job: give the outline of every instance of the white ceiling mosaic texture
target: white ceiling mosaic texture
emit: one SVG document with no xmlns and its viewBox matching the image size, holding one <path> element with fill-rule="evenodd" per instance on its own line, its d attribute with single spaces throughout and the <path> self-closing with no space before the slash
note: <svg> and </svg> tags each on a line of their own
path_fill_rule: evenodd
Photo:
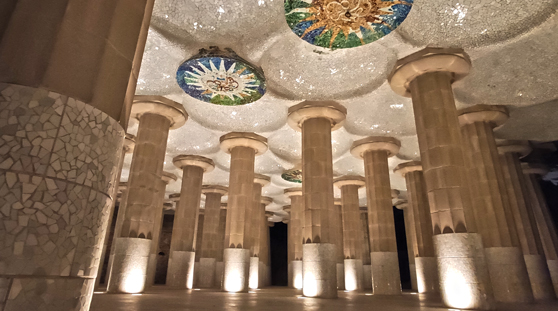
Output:
<svg viewBox="0 0 558 311">
<path fill-rule="evenodd" d="M 275 201 L 266 208 L 277 213 L 271 220 L 280 221 L 288 215 L 281 208 L 291 202 L 283 193 L 284 188 L 301 186 L 281 179 L 281 173 L 301 164 L 301 135 L 287 125 L 287 108 L 304 100 L 337 100 L 347 108 L 348 112 L 344 127 L 332 133 L 334 175 L 364 175 L 363 162 L 351 156 L 349 150 L 353 141 L 368 136 L 393 136 L 402 141 L 400 155 L 389 159 L 390 170 L 403 161 L 420 160 L 414 121 L 412 102 L 393 93 L 386 80 L 397 59 L 428 46 L 445 47 L 463 47 L 472 59 L 473 67 L 471 74 L 454 85 L 458 109 L 476 104 L 505 105 L 510 109 L 511 119 L 495 132 L 498 138 L 550 141 L 558 139 L 558 108 L 558 67 L 555 63 L 558 49 L 558 0 L 415 0 L 407 19 L 393 32 L 377 41 L 354 48 L 331 50 L 312 45 L 299 38 L 286 24 L 282 0 L 156 0 L 137 88 L 138 95 L 161 95 L 183 104 L 190 117 L 183 128 L 170 131 L 165 169 L 181 177 L 181 172 L 172 165 L 172 157 L 181 154 L 203 155 L 215 161 L 216 169 L 204 176 L 204 183 L 227 185 L 230 156 L 219 149 L 219 136 L 232 131 L 254 132 L 268 138 L 269 150 L 256 158 L 255 171 L 271 176 L 271 182 L 262 192 Z M 181 63 L 198 53 L 199 49 L 212 46 L 233 49 L 239 56 L 264 70 L 268 91 L 258 101 L 242 106 L 222 106 L 196 100 L 183 92 L 176 82 L 176 70 Z M 402 177 L 391 173 L 391 187 L 401 191 L 401 197 L 405 198 L 405 183 Z M 122 180 L 126 182 L 131 159 L 130 154 L 125 159 Z M 180 191 L 180 180 L 166 187 L 168 194 Z M 138 124 L 131 121 L 128 132 L 135 134 Z M 366 205 L 365 191 L 360 190 L 361 204 Z"/>
</svg>

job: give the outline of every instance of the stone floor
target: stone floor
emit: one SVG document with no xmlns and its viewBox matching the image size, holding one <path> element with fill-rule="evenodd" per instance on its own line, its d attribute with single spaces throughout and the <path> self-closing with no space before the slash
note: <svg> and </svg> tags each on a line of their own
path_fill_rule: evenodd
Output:
<svg viewBox="0 0 558 311">
<path fill-rule="evenodd" d="M 339 299 L 330 300 L 306 298 L 301 297 L 300 292 L 284 287 L 273 287 L 242 294 L 232 294 L 218 291 L 204 290 L 169 290 L 162 287 L 157 287 L 140 295 L 95 294 L 91 306 L 91 311 L 144 311 L 163 310 L 167 311 L 178 310 L 237 310 L 241 311 L 256 310 L 263 310 L 267 311 L 282 310 L 294 311 L 303 310 L 307 311 L 320 310 L 356 310 L 402 311 L 413 310 L 430 311 L 453 310 L 453 309 L 444 308 L 436 297 L 426 297 L 426 295 L 406 293 L 398 297 L 378 296 L 362 293 L 351 293 L 339 292 Z M 527 305 L 523 304 L 499 305 L 497 310 L 514 311 L 558 311 L 558 301 L 552 303 Z"/>
</svg>

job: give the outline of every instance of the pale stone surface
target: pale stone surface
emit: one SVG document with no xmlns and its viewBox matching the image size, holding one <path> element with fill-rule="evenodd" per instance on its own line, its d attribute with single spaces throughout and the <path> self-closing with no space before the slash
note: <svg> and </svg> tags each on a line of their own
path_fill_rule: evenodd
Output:
<svg viewBox="0 0 558 311">
<path fill-rule="evenodd" d="M 225 248 L 223 259 L 223 290 L 229 292 L 244 292 L 248 291 L 248 287 L 250 263 L 250 252 L 248 249 L 236 248 Z"/>
<path fill-rule="evenodd" d="M 147 266 L 148 264 L 151 245 L 151 240 L 139 238 L 117 238 L 115 248 L 114 263 L 107 290 L 110 292 L 133 293 L 138 293 L 143 291 L 145 286 Z"/>
<path fill-rule="evenodd" d="M 377 295 L 397 295 L 401 294 L 401 286 L 399 274 L 399 265 L 397 252 L 371 252 L 371 272 L 373 293 Z"/>
<path fill-rule="evenodd" d="M 352 291 L 363 291 L 363 273 L 364 273 L 363 269 L 362 260 L 358 259 L 344 259 L 344 270 L 345 286 L 345 290 Z"/>
<path fill-rule="evenodd" d="M 216 274 L 216 258 L 200 258 L 199 265 L 198 276 L 199 274 L 198 281 L 198 286 L 201 288 L 213 288 L 215 284 Z"/>
<path fill-rule="evenodd" d="M 257 289 L 261 287 L 260 283 L 259 285 L 260 278 L 259 274 L 260 270 L 259 259 L 258 257 L 250 257 L 249 268 L 249 283 L 248 285 L 250 289 Z"/>
<path fill-rule="evenodd" d="M 365 290 L 370 289 L 372 289 L 372 282 L 371 265 L 367 264 L 369 265 L 363 265 L 363 287 Z"/>
<path fill-rule="evenodd" d="M 437 266 L 437 259 L 434 257 L 417 257 L 415 260 L 416 271 L 417 285 L 417 289 L 419 293 L 438 293 L 440 289 Z"/>
<path fill-rule="evenodd" d="M 169 255 L 169 259 L 166 285 L 170 287 L 181 288 L 186 288 L 190 289 L 193 288 L 194 275 L 195 257 L 195 252 L 181 251 L 172 251 Z"/>
<path fill-rule="evenodd" d="M 345 290 L 345 272 L 344 263 L 336 263 L 336 267 L 337 279 L 336 284 L 337 282 L 337 289 L 340 290 Z"/>
<path fill-rule="evenodd" d="M 502 302 L 520 302 L 527 303 L 533 301 L 533 294 L 531 289 L 530 282 L 522 252 L 518 247 L 491 247 L 485 249 L 486 260 L 494 293 L 495 299 Z"/>
<path fill-rule="evenodd" d="M 488 270 L 484 256 L 484 250 L 480 235 L 476 233 L 455 233 L 453 234 L 440 234 L 434 236 L 434 243 L 437 260 L 440 283 L 440 292 L 443 302 L 451 308 L 475 309 L 490 310 L 495 308 Z"/>
<path fill-rule="evenodd" d="M 216 262 L 215 267 L 215 284 L 217 288 L 223 288 L 223 283 L 224 273 L 223 275 L 224 269 L 224 263 L 222 262 Z"/>
<path fill-rule="evenodd" d="M 303 264 L 301 260 L 297 260 L 289 263 L 289 268 L 292 272 L 292 287 L 296 289 L 302 289 L 303 281 L 303 269 L 302 271 Z"/>
<path fill-rule="evenodd" d="M 414 263 L 413 264 L 409 264 L 409 268 L 411 283 L 411 289 L 414 291 L 418 291 L 417 277 L 416 264 Z M 414 260 L 412 261 L 414 262 Z"/>
<path fill-rule="evenodd" d="M 307 297 L 328 298 L 337 298 L 336 275 L 335 245 L 328 243 L 309 243 L 303 245 L 303 295 Z"/>
<path fill-rule="evenodd" d="M 532 289 L 535 300 L 552 300 L 556 299 L 556 296 L 552 282 L 550 278 L 550 272 L 548 268 L 547 263 L 544 256 L 538 255 L 524 255 L 524 259 L 527 269 L 528 274 Z"/>
</svg>

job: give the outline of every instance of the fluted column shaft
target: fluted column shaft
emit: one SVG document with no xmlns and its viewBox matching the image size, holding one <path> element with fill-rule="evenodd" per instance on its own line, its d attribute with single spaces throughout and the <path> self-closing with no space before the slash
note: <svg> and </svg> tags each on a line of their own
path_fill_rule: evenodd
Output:
<svg viewBox="0 0 558 311">
<path fill-rule="evenodd" d="M 302 260 L 303 253 L 302 250 L 302 224 L 304 221 L 304 210 L 303 199 L 301 195 L 291 196 L 291 217 L 289 222 L 289 226 L 291 227 L 292 236 L 293 252 L 292 261 L 296 260 L 298 261 Z"/>
<path fill-rule="evenodd" d="M 223 244 L 223 242 L 219 243 L 220 237 L 219 233 L 221 229 L 225 229 L 219 227 L 221 219 L 221 202 L 222 194 L 218 193 L 206 193 L 205 209 L 203 233 L 201 252 L 201 258 L 217 258 L 221 255 L 222 257 L 222 247 L 219 247 L 219 244 Z"/>
<path fill-rule="evenodd" d="M 250 257 L 258 257 L 260 249 L 260 231 L 259 227 L 261 223 L 260 218 L 261 199 L 262 185 L 259 183 L 253 183 L 252 204 L 247 204 L 245 233 L 246 247 L 250 249 Z"/>
<path fill-rule="evenodd" d="M 358 191 L 359 186 L 355 185 L 345 185 L 341 187 L 342 198 L 343 222 L 343 243 L 344 259 L 357 259 L 362 260 L 362 243 L 363 235 L 361 226 Z"/>
<path fill-rule="evenodd" d="M 408 257 L 411 280 L 411 289 L 414 291 L 418 291 L 417 279 L 416 266 L 415 258 L 417 254 L 417 243 L 414 218 L 414 212 L 411 207 L 406 204 L 405 203 L 405 207 L 402 208 L 403 210 L 405 229 L 407 251 Z"/>
</svg>

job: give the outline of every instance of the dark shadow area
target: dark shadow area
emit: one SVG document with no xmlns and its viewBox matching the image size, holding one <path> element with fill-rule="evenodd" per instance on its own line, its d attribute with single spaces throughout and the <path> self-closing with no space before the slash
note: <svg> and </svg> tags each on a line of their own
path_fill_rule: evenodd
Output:
<svg viewBox="0 0 558 311">
<path fill-rule="evenodd" d="M 287 241 L 288 241 L 287 228 L 287 224 L 281 223 L 275 223 L 274 227 L 270 227 L 270 253 L 271 275 L 271 284 L 274 286 L 287 286 L 288 282 Z"/>
<path fill-rule="evenodd" d="M 99 276 L 100 279 L 99 284 L 103 284 L 107 285 L 108 278 L 107 274 L 108 264 L 110 256 L 114 234 L 117 218 L 119 207 L 120 202 L 117 202 L 114 209 L 112 221 L 108 230 L 110 230 L 109 234 L 107 237 L 108 241 L 107 242 L 107 246 L 105 254 L 104 254 L 102 270 L 100 275 Z"/>
<path fill-rule="evenodd" d="M 403 211 L 393 207 L 395 227 L 397 246 L 399 266 L 401 282 L 402 289 L 412 289 L 411 282 L 408 254 L 404 220 L 404 215 Z"/>
<path fill-rule="evenodd" d="M 174 214 L 163 214 L 163 220 L 161 232 L 159 241 L 158 252 L 154 284 L 162 285 L 166 283 L 166 279 L 168 264 L 170 250 L 170 246 L 172 235 L 172 231 L 174 218 Z"/>
</svg>

